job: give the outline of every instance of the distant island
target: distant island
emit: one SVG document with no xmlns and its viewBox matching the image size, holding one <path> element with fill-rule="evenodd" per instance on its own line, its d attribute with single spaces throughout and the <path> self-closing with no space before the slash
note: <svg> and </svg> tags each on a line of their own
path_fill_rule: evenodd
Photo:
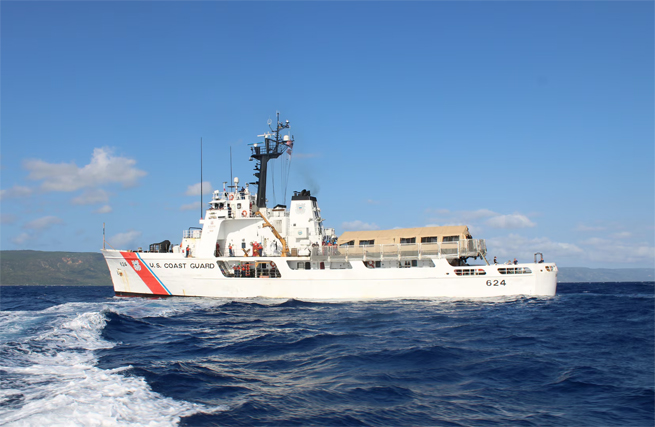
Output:
<svg viewBox="0 0 655 427">
<path fill-rule="evenodd" d="M 112 286 L 109 270 L 102 254 L 94 252 L 60 252 L 21 250 L 15 251 L 0 251 L 0 285 L 9 286 L 14 285 L 57 285 L 80 286 Z"/>
<path fill-rule="evenodd" d="M 23 250 L 15 251 L 0 251 L 0 285 L 8 286 L 27 285 L 108 286 L 112 286 L 108 268 L 101 253 L 91 252 L 58 252 Z M 655 268 L 630 268 L 614 269 L 600 268 L 596 269 L 580 267 L 559 267 L 558 282 L 563 283 L 590 282 L 655 282 Z"/>
</svg>

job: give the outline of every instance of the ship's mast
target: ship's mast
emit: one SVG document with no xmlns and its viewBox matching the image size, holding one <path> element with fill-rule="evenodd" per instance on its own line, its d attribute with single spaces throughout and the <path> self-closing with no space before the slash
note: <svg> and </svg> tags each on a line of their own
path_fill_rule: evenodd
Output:
<svg viewBox="0 0 655 427">
<path fill-rule="evenodd" d="M 278 111 L 276 128 L 274 131 L 270 126 L 272 122 L 270 118 L 268 123 L 270 131 L 272 132 L 257 136 L 265 138 L 263 143 L 256 143 L 251 146 L 251 159 L 257 160 L 254 176 L 257 178 L 257 182 L 251 183 L 258 186 L 256 204 L 258 208 L 266 208 L 266 200 L 267 164 L 269 160 L 277 158 L 288 150 L 293 143 L 293 137 L 285 136 L 283 140 L 280 135 L 281 130 L 289 128 L 289 122 L 287 119 L 284 124 L 280 122 Z"/>
</svg>

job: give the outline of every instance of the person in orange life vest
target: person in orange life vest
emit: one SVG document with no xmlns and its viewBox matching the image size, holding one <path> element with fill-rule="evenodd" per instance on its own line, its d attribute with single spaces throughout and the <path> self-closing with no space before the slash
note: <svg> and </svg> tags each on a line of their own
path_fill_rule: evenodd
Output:
<svg viewBox="0 0 655 427">
<path fill-rule="evenodd" d="M 187 246 L 185 251 L 186 253 L 186 257 L 190 257 L 189 256 L 190 249 L 189 246 Z"/>
</svg>

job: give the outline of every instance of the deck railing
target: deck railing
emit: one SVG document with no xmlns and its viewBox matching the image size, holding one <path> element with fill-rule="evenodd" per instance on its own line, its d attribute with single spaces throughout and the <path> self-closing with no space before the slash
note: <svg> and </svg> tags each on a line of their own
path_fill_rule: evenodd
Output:
<svg viewBox="0 0 655 427">
<path fill-rule="evenodd" d="M 387 244 L 356 246 L 327 246 L 313 247 L 311 254 L 312 259 L 321 260 L 327 259 L 332 261 L 352 259 L 372 260 L 409 259 L 419 259 L 423 256 L 442 258 L 453 258 L 485 256 L 487 251 L 485 239 L 468 239 L 454 242 L 399 244 Z"/>
</svg>

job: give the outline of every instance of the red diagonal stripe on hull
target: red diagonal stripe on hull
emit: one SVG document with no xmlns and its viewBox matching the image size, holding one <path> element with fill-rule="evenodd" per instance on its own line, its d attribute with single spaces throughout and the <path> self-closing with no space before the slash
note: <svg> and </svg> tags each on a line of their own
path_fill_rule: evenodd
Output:
<svg viewBox="0 0 655 427">
<path fill-rule="evenodd" d="M 135 253 L 129 252 L 121 252 L 121 254 L 128 263 L 138 275 L 151 291 L 154 295 L 169 295 L 169 293 L 165 290 L 161 284 L 153 275 L 149 270 L 145 264 L 141 261 Z M 134 261 L 136 261 L 136 265 L 140 266 L 140 270 L 136 268 Z"/>
</svg>

